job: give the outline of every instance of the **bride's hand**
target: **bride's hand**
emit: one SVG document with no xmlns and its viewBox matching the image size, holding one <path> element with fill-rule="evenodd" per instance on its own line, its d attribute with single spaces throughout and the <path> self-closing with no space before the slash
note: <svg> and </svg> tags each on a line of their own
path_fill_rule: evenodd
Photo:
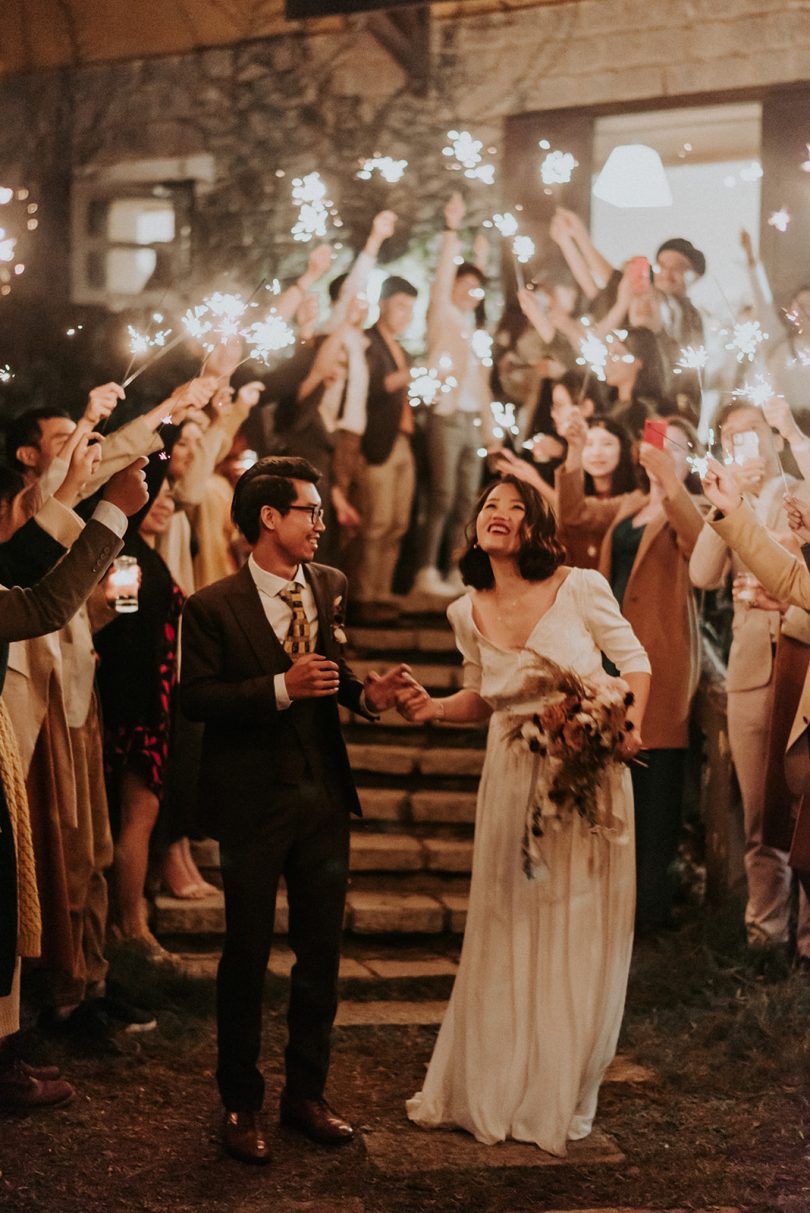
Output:
<svg viewBox="0 0 810 1213">
<path fill-rule="evenodd" d="M 644 748 L 644 744 L 639 732 L 635 728 L 624 733 L 624 738 L 617 750 L 617 756 L 620 760 L 628 763 L 633 761 Z"/>
<path fill-rule="evenodd" d="M 444 716 L 444 708 L 440 701 L 434 700 L 422 686 L 416 686 L 398 693 L 396 701 L 397 711 L 408 721 L 414 723 L 425 723 L 431 720 L 440 719 Z"/>
</svg>

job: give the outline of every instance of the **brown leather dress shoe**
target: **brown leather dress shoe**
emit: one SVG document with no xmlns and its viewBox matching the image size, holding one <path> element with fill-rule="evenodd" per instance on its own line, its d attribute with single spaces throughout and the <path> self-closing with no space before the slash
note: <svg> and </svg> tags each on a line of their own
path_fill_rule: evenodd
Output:
<svg viewBox="0 0 810 1213">
<path fill-rule="evenodd" d="M 0 1074 L 0 1110 L 34 1110 L 39 1108 L 63 1106 L 71 1101 L 75 1094 L 73 1087 L 64 1079 L 37 1078 L 24 1067 L 24 1063 L 16 1061 Z"/>
<path fill-rule="evenodd" d="M 233 1157 L 243 1162 L 261 1165 L 269 1164 L 271 1157 L 269 1147 L 259 1113 L 253 1112 L 235 1112 L 226 1110 L 223 1125 L 223 1143 L 227 1152 Z"/>
<path fill-rule="evenodd" d="M 284 1091 L 281 1096 L 280 1107 L 280 1117 L 282 1125 L 297 1129 L 318 1144 L 333 1145 L 343 1144 L 351 1141 L 354 1135 L 354 1128 L 335 1112 L 323 1098 L 307 1099 L 291 1095 Z"/>
</svg>

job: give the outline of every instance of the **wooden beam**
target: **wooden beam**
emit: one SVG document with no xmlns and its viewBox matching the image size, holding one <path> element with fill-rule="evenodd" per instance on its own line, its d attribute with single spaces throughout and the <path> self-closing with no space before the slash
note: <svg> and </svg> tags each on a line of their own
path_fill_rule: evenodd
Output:
<svg viewBox="0 0 810 1213">
<path fill-rule="evenodd" d="M 428 4 L 368 14 L 365 19 L 366 28 L 380 44 L 405 71 L 408 77 L 411 91 L 419 97 L 427 94 L 430 76 L 430 9 Z"/>
</svg>

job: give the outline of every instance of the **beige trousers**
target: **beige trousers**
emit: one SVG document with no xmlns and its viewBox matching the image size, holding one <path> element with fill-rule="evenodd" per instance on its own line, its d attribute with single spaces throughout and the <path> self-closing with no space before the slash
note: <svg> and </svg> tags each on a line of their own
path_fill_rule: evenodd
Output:
<svg viewBox="0 0 810 1213">
<path fill-rule="evenodd" d="M 745 838 L 745 867 L 747 883 L 747 899 L 745 922 L 748 941 L 753 947 L 783 944 L 788 941 L 792 878 L 787 853 L 764 844 L 762 840 L 763 811 L 768 753 L 768 740 L 773 691 L 773 678 L 766 686 L 752 690 L 728 692 L 727 700 L 729 742 L 743 803 Z M 801 890 L 796 943 L 800 954 L 810 957 L 810 905 Z"/>
<path fill-rule="evenodd" d="M 19 957 L 16 962 L 10 994 L 0 998 L 0 1042 L 4 1038 L 12 1035 L 19 1031 L 20 1025 L 20 977 L 21 963 Z"/>
<path fill-rule="evenodd" d="M 354 595 L 358 602 L 378 602 L 390 597 L 394 573 L 399 556 L 401 541 L 409 526 L 415 486 L 415 463 L 409 436 L 399 433 L 389 458 L 382 464 L 364 466 L 361 475 L 361 512 L 363 519 L 363 543 Z"/>
<path fill-rule="evenodd" d="M 100 716 L 96 697 L 94 693 L 87 720 L 82 727 L 70 730 L 76 782 L 77 827 L 63 829 L 63 841 L 73 948 L 73 971 L 71 975 L 53 974 L 49 982 L 51 1002 L 57 1007 L 73 1005 L 103 992 L 108 966 L 104 953 L 108 907 L 108 889 L 104 871 L 112 864 L 113 848 L 104 778 L 103 755 Z"/>
</svg>

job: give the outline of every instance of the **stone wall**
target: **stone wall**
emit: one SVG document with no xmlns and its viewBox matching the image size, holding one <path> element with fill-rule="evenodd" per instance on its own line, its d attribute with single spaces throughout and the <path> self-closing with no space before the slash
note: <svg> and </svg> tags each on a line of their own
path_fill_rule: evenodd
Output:
<svg viewBox="0 0 810 1213">
<path fill-rule="evenodd" d="M 809 0 L 585 0 L 432 22 L 431 85 L 425 97 L 414 96 L 403 71 L 355 18 L 350 32 L 287 36 L 178 56 L 62 70 L 0 80 L 0 182 L 33 184 L 41 201 L 39 230 L 29 244 L 26 272 L 11 296 L 23 310 L 69 302 L 70 202 L 73 177 L 126 161 L 207 153 L 214 160 L 214 181 L 199 192 L 193 226 L 193 288 L 228 276 L 248 289 L 264 275 L 299 273 L 304 251 L 291 240 L 290 179 L 317 167 L 332 186 L 345 226 L 339 234 L 347 248 L 360 246 L 372 214 L 383 205 L 397 209 L 403 222 L 385 254 L 394 259 L 409 245 L 421 262 L 429 259 L 443 201 L 459 179 L 448 173 L 441 151 L 448 128 L 460 126 L 503 151 L 505 119 L 526 112 L 582 106 L 615 107 L 730 90 L 768 89 L 798 83 L 810 76 Z M 382 187 L 353 179 L 358 160 L 379 151 L 409 160 L 410 168 L 402 184 Z M 474 185 L 468 192 L 473 222 L 500 205 L 499 189 Z M 17 345 L 28 342 L 31 327 L 1 302 L 0 327 L 13 323 Z"/>
</svg>

